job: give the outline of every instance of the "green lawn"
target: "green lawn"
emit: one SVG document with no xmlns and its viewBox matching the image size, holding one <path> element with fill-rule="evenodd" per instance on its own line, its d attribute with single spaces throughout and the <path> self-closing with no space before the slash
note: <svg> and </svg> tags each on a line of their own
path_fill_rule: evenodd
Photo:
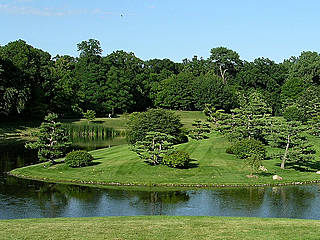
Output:
<svg viewBox="0 0 320 240">
<path fill-rule="evenodd" d="M 179 145 L 176 148 L 190 153 L 193 160 L 193 167 L 186 169 L 176 169 L 161 165 L 157 166 L 151 166 L 141 161 L 134 152 L 130 151 L 128 145 L 123 145 L 105 149 L 96 150 L 91 152 L 95 159 L 95 165 L 82 168 L 69 168 L 63 163 L 45 168 L 43 164 L 36 165 L 13 170 L 11 173 L 17 176 L 56 182 L 69 182 L 99 184 L 112 184 L 116 183 L 137 185 L 158 186 L 185 185 L 194 187 L 200 184 L 209 186 L 218 185 L 250 185 L 301 182 L 306 182 L 320 180 L 320 176 L 315 173 L 316 169 L 310 169 L 312 172 L 297 171 L 291 168 L 283 170 L 279 167 L 280 159 L 274 159 L 264 160 L 263 165 L 268 169 L 267 173 L 256 174 L 259 178 L 248 178 L 249 171 L 243 161 L 235 158 L 235 156 L 224 152 L 229 143 L 224 137 L 217 133 L 212 133 L 209 139 L 199 141 L 191 140 L 187 143 Z M 280 175 L 284 179 L 281 181 L 275 181 L 271 179 L 274 174 Z M 319 140 L 316 144 L 320 145 Z"/>
<path fill-rule="evenodd" d="M 91 218 L 74 218 L 40 219 L 6 220 L 0 221 L 0 239 L 12 240 L 21 239 L 39 240 L 46 239 L 54 240 L 69 239 L 83 239 L 87 240 L 94 239 L 127 240 L 134 239 L 141 240 L 158 239 L 164 240 L 181 239 L 185 240 L 220 239 L 293 239 L 319 239 L 320 231 L 320 221 L 310 220 L 286 219 L 254 218 L 207 217 L 186 217 L 164 216 L 140 216 L 138 217 L 113 217 Z"/>
<path fill-rule="evenodd" d="M 4 122 L 0 124 L 0 137 L 15 137 L 30 136 L 37 131 L 37 127 L 39 127 L 42 121 L 37 120 L 32 122 L 22 122 L 24 121 L 16 122 L 8 122 L 4 123 Z M 116 130 L 126 130 L 126 125 L 130 114 L 120 114 L 115 118 L 96 118 L 92 123 L 97 123 L 109 128 L 112 128 Z M 203 120 L 207 119 L 202 111 L 173 111 L 181 117 L 181 121 L 186 129 L 192 127 L 192 122 L 198 119 Z M 88 124 L 87 119 L 62 119 L 61 121 L 62 123 L 79 125 Z"/>
</svg>

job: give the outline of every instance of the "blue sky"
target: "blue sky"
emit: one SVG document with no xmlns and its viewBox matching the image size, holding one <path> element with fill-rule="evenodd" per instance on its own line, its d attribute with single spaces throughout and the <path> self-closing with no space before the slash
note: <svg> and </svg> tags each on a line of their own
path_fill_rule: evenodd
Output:
<svg viewBox="0 0 320 240">
<path fill-rule="evenodd" d="M 277 62 L 281 62 L 291 56 L 299 56 L 301 52 L 310 50 L 320 52 L 320 33 L 319 29 L 320 17 L 319 13 L 320 1 L 316 0 L 226 0 L 222 1 L 210 0 L 0 0 L 0 45 L 4 45 L 11 41 L 23 39 L 33 46 L 47 51 L 53 56 L 66 54 L 78 57 L 76 43 L 93 38 L 99 40 L 104 51 L 103 56 L 117 50 L 133 51 L 137 57 L 145 60 L 153 58 L 168 58 L 174 61 L 180 62 L 185 58 L 191 58 L 195 55 L 207 58 L 210 54 L 210 49 L 221 46 L 227 47 L 238 52 L 242 59 L 250 61 L 258 57 L 267 57 Z"/>
</svg>

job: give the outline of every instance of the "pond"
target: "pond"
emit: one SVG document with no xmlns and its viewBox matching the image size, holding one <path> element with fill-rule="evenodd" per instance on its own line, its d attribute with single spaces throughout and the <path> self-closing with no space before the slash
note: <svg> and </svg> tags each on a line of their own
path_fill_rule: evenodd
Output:
<svg viewBox="0 0 320 240">
<path fill-rule="evenodd" d="M 35 181 L 25 180 L 7 176 L 3 173 L 15 168 L 31 164 L 36 158 L 36 152 L 23 149 L 24 142 L 17 140 L 9 140 L 0 142 L 0 219 L 34 218 L 51 217 L 78 217 L 111 216 L 157 215 L 204 216 L 236 216 L 259 217 L 280 217 L 291 218 L 320 219 L 320 185 L 289 186 L 283 187 L 245 188 L 225 188 L 170 191 L 165 189 L 157 190 L 150 189 L 141 191 L 135 190 L 108 189 L 59 184 L 46 183 Z M 106 134 L 104 138 L 91 136 L 91 140 L 77 136 L 80 148 L 93 149 L 97 147 L 109 147 L 125 142 L 124 137 L 118 134 Z"/>
</svg>

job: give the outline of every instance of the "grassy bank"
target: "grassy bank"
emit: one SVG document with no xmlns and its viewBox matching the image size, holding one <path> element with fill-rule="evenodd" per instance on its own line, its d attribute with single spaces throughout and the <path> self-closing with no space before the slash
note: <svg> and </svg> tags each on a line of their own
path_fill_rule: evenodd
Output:
<svg viewBox="0 0 320 240">
<path fill-rule="evenodd" d="M 55 182 L 67 182 L 95 184 L 121 184 L 126 185 L 169 186 L 173 185 L 182 186 L 193 186 L 242 185 L 283 184 L 297 182 L 303 182 L 320 181 L 320 176 L 315 173 L 316 169 L 309 168 L 308 171 L 297 171 L 293 167 L 283 170 L 279 167 L 280 159 L 272 159 L 264 160 L 263 165 L 268 169 L 268 173 L 257 173 L 258 178 L 248 178 L 249 170 L 244 163 L 233 155 L 225 153 L 225 149 L 229 144 L 225 138 L 217 133 L 212 133 L 209 139 L 198 141 L 192 140 L 187 143 L 177 146 L 177 148 L 190 153 L 193 160 L 191 168 L 185 169 L 176 169 L 161 165 L 157 166 L 151 166 L 140 160 L 134 152 L 130 151 L 128 145 L 123 145 L 105 149 L 96 150 L 91 152 L 95 159 L 95 164 L 91 166 L 82 168 L 70 168 L 62 163 L 46 168 L 41 164 L 36 165 L 13 170 L 12 174 L 20 177 L 36 179 Z M 281 181 L 274 181 L 271 176 L 275 174 L 280 175 L 284 179 Z"/>
<path fill-rule="evenodd" d="M 179 217 L 158 216 L 154 217 L 115 217 L 93 218 L 72 218 L 50 219 L 38 219 L 8 220 L 0 221 L 0 239 L 12 240 L 15 239 L 49 239 L 53 240 L 68 239 L 118 239 L 137 239 L 141 240 L 146 239 L 182 239 L 186 240 L 191 239 L 195 239 L 199 240 L 204 239 L 319 239 L 320 230 L 320 221 L 308 220 L 286 219 L 239 218 L 219 217 Z"/>
<path fill-rule="evenodd" d="M 33 133 L 35 133 L 42 122 L 38 120 L 31 122 L 30 121 L 26 122 L 21 121 L 19 122 L 4 122 L 0 124 L 0 137 L 31 137 Z M 114 118 L 96 118 L 93 122 L 94 124 L 98 124 L 108 128 L 112 128 L 116 130 L 120 130 L 121 131 L 126 129 L 126 125 L 130 114 L 120 114 Z M 205 120 L 205 115 L 200 111 L 175 111 L 175 113 L 181 117 L 181 121 L 186 129 L 192 127 L 192 122 L 197 119 Z M 88 121 L 85 119 L 61 119 L 62 123 L 78 125 L 87 125 Z"/>
</svg>

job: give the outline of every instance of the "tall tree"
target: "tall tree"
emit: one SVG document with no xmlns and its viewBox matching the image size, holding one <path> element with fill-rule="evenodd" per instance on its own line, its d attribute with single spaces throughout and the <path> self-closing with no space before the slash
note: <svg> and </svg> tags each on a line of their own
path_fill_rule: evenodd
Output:
<svg viewBox="0 0 320 240">
<path fill-rule="evenodd" d="M 210 61 L 213 63 L 216 74 L 220 76 L 223 80 L 224 84 L 226 84 L 228 78 L 230 77 L 234 77 L 237 71 L 241 68 L 242 64 L 242 62 L 238 53 L 225 47 L 219 47 L 211 49 Z"/>
<path fill-rule="evenodd" d="M 102 53 L 102 49 L 98 40 L 92 39 L 87 40 L 89 41 L 82 41 L 81 43 L 77 44 L 78 50 L 80 53 L 80 57 L 87 57 L 89 58 L 93 56 L 100 56 Z"/>
</svg>

